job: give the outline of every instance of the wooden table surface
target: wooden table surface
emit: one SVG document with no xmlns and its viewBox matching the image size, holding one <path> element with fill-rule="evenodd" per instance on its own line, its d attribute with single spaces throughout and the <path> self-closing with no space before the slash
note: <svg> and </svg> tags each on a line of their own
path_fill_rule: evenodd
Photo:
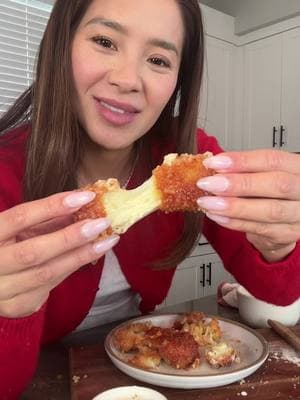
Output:
<svg viewBox="0 0 300 400">
<path fill-rule="evenodd" d="M 70 400 L 72 395 L 72 400 L 91 400 L 93 395 L 114 386 L 135 384 L 147 386 L 151 386 L 134 380 L 121 372 L 110 362 L 103 349 L 103 343 L 106 335 L 118 322 L 81 332 L 67 338 L 63 341 L 46 347 L 42 349 L 37 370 L 34 378 L 22 395 L 20 400 Z M 254 374 L 243 382 L 229 385 L 223 388 L 206 390 L 187 390 L 157 388 L 161 392 L 165 393 L 169 400 L 178 399 L 185 400 L 228 399 L 284 400 L 300 400 L 299 355 L 293 359 L 291 355 L 295 354 L 289 346 L 278 337 L 278 335 L 269 329 L 261 331 L 270 342 L 270 352 L 271 358 Z M 239 314 L 236 310 L 218 305 L 215 296 L 208 297 L 176 306 L 176 310 L 171 308 L 163 310 L 169 312 L 181 312 L 199 310 L 212 315 L 217 315 L 240 322 Z M 290 360 L 285 360 L 276 356 L 279 351 L 285 352 Z M 76 385 L 72 377 L 79 376 L 79 381 Z M 300 335 L 300 326 L 294 328 Z M 72 366 L 70 365 L 69 352 L 71 353 Z M 242 392 L 248 395 L 243 397 Z M 298 365 L 293 361 L 297 360 Z"/>
</svg>

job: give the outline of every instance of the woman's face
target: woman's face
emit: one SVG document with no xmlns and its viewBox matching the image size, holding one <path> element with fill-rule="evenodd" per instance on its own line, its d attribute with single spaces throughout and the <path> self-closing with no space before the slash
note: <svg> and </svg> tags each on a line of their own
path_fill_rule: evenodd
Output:
<svg viewBox="0 0 300 400">
<path fill-rule="evenodd" d="M 152 127 L 168 102 L 175 89 L 180 65 L 184 34 L 183 22 L 179 8 L 175 0 L 94 0 L 88 9 L 75 35 L 72 45 L 72 67 L 76 93 L 75 103 L 80 123 L 94 142 L 109 150 L 126 148 L 143 135 Z"/>
</svg>

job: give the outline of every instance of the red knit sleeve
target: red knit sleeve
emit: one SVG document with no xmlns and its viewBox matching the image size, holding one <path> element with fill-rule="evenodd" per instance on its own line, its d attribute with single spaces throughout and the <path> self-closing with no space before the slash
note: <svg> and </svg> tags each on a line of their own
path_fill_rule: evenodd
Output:
<svg viewBox="0 0 300 400">
<path fill-rule="evenodd" d="M 206 217 L 204 221 L 203 233 L 216 251 L 220 255 L 225 267 L 235 278 L 239 283 L 246 287 L 248 291 L 258 298 L 271 303 L 283 306 L 292 303 L 298 299 L 300 295 L 300 246 L 299 242 L 294 250 L 287 258 L 280 262 L 274 263 L 267 263 L 260 254 L 250 243 L 247 239 L 245 234 L 240 232 L 227 229 L 210 220 Z M 216 139 L 205 134 L 205 132 L 199 129 L 197 133 L 198 135 L 198 152 L 210 151 L 216 154 L 223 151 L 218 144 Z"/>
<path fill-rule="evenodd" d="M 237 281 L 256 297 L 262 300 L 275 304 L 284 306 L 292 303 L 298 299 L 300 295 L 300 275 L 299 270 L 300 250 L 300 246 L 298 241 L 296 248 L 285 260 L 275 263 L 267 263 L 260 254 L 250 243 L 246 238 L 245 234 L 222 227 L 209 219 L 205 218 L 203 233 L 216 251 L 220 256 L 226 269 L 234 276 Z"/>
<path fill-rule="evenodd" d="M 12 319 L 0 317 L 0 399 L 5 399 L 9 400 L 18 398 L 31 379 L 36 367 L 39 351 L 44 318 L 44 307 L 40 311 L 26 318 Z M 21 183 L 23 174 L 22 161 L 24 155 L 21 151 L 22 146 L 15 142 L 12 147 L 2 147 L 0 150 L 0 212 L 12 207 L 19 203 L 22 197 L 21 188 Z"/>
<path fill-rule="evenodd" d="M 197 149 L 199 153 L 203 153 L 207 151 L 209 151 L 213 153 L 213 154 L 217 154 L 223 151 L 221 147 L 219 145 L 216 138 L 214 136 L 210 136 L 205 133 L 202 129 L 198 128 L 197 131 Z"/>
<path fill-rule="evenodd" d="M 44 318 L 44 308 L 41 308 L 38 312 L 26 318 L 12 319 L 0 317 L 0 381 L 0 399 L 13 400 L 18 398 L 28 385 L 34 374 L 36 368 L 39 353 L 42 330 Z"/>
</svg>

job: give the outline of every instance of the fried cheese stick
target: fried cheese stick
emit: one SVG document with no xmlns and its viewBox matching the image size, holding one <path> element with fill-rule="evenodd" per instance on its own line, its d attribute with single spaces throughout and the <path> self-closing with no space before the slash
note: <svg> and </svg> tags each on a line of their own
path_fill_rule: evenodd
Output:
<svg viewBox="0 0 300 400">
<path fill-rule="evenodd" d="M 213 170 L 206 168 L 203 164 L 203 160 L 208 157 L 212 156 L 212 153 L 206 152 L 207 153 L 194 155 L 172 153 L 165 156 L 163 163 L 155 168 L 152 172 L 152 176 L 141 185 L 134 189 L 128 190 L 121 188 L 117 179 L 112 178 L 105 180 L 100 180 L 81 189 L 86 190 L 90 190 L 96 193 L 95 199 L 75 213 L 75 221 L 79 220 L 106 217 L 111 221 L 111 226 L 106 232 L 107 236 L 114 233 L 121 234 L 127 231 L 131 226 L 144 217 L 157 210 L 161 210 L 167 213 L 177 211 L 185 211 L 196 212 L 200 211 L 199 207 L 196 201 L 198 197 L 203 196 L 205 193 L 196 186 L 196 182 L 202 177 L 213 175 Z"/>
</svg>

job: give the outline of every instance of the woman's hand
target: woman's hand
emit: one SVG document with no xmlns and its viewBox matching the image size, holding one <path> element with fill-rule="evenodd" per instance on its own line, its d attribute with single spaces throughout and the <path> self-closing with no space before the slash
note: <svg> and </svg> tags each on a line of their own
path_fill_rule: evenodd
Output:
<svg viewBox="0 0 300 400">
<path fill-rule="evenodd" d="M 119 236 L 112 236 L 105 240 L 95 242 L 95 238 L 109 226 L 109 222 L 105 218 L 72 223 L 72 213 L 78 210 L 83 205 L 91 201 L 95 195 L 91 192 L 69 192 L 54 195 L 44 199 L 22 204 L 0 213 L 0 317 L 16 318 L 30 315 L 39 309 L 47 300 L 50 291 L 67 277 L 82 266 L 101 257 L 103 253 L 118 243 Z"/>
<path fill-rule="evenodd" d="M 274 150 L 255 150 L 255 151 L 223 153 L 205 160 L 205 165 L 216 170 L 219 174 L 199 180 L 197 185 L 202 189 L 212 193 L 216 196 L 205 196 L 198 200 L 199 206 L 207 212 L 207 217 L 223 226 L 246 233 L 248 239 L 260 252 L 267 261 L 272 262 L 280 261 L 290 253 L 295 247 L 297 242 L 300 238 L 300 155 Z"/>
</svg>

